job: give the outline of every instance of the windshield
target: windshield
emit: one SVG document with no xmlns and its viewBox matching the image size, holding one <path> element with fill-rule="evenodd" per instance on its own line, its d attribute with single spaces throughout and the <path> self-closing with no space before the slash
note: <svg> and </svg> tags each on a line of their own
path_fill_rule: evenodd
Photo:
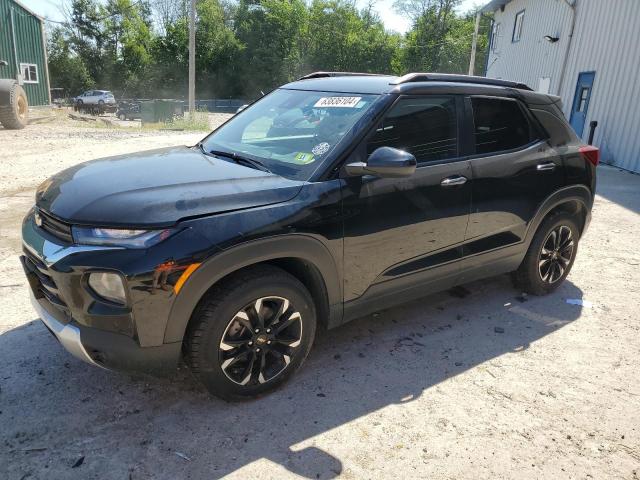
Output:
<svg viewBox="0 0 640 480">
<path fill-rule="evenodd" d="M 237 115 L 213 133 L 202 142 L 202 147 L 205 152 L 225 153 L 258 161 L 273 173 L 290 178 L 308 180 L 320 163 L 329 158 L 340 142 L 351 131 L 358 120 L 367 112 L 378 97 L 377 95 L 349 94 L 329 92 L 278 89 Z"/>
</svg>

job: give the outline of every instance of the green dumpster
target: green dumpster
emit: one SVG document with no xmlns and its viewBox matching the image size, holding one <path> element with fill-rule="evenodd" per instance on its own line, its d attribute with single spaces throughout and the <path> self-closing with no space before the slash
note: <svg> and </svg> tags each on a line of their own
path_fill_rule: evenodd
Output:
<svg viewBox="0 0 640 480">
<path fill-rule="evenodd" d="M 141 117 L 142 123 L 166 123 L 173 119 L 174 115 L 182 115 L 182 104 L 180 101 L 163 99 L 161 100 L 154 100 L 141 102 Z"/>
</svg>

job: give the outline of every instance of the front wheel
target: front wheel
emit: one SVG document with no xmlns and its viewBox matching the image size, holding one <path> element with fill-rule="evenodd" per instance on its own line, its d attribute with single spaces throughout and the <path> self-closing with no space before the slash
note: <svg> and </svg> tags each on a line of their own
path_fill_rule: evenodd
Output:
<svg viewBox="0 0 640 480">
<path fill-rule="evenodd" d="M 281 384 L 299 368 L 309 353 L 315 335 L 316 315 L 312 297 L 301 282 L 279 268 L 265 265 L 248 269 L 232 276 L 221 285 L 214 287 L 201 302 L 195 312 L 186 336 L 185 355 L 187 362 L 195 374 L 212 394 L 227 400 L 238 400 L 256 396 L 274 389 Z"/>
<path fill-rule="evenodd" d="M 544 295 L 552 292 L 562 283 L 571 270 L 577 251 L 580 232 L 573 216 L 563 212 L 551 216 L 545 219 L 537 230 L 521 265 L 513 274 L 514 285 L 528 293 L 536 295 Z"/>
</svg>

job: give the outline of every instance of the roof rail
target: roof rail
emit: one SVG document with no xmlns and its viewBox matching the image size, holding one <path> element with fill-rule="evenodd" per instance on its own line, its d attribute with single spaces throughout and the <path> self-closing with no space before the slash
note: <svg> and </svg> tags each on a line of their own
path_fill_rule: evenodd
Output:
<svg viewBox="0 0 640 480">
<path fill-rule="evenodd" d="M 504 80 L 494 79 L 484 77 L 455 74 L 425 73 L 409 73 L 390 83 L 392 85 L 417 82 L 456 82 L 500 86 L 524 90 L 533 91 L 530 87 L 523 83 Z"/>
<path fill-rule="evenodd" d="M 347 76 L 389 76 L 387 75 L 371 73 L 347 72 L 317 71 L 301 77 L 297 80 L 304 80 L 318 78 L 334 77 Z"/>
</svg>

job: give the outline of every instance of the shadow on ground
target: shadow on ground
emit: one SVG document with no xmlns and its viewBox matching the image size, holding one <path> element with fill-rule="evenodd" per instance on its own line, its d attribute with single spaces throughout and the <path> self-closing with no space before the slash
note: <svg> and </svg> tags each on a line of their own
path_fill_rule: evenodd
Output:
<svg viewBox="0 0 640 480">
<path fill-rule="evenodd" d="M 580 307 L 566 304 L 565 298 L 582 298 L 582 292 L 570 282 L 565 282 L 555 294 L 542 298 L 520 297 L 505 276 L 435 295 L 351 323 L 328 332 L 320 333 L 310 356 L 300 373 L 280 390 L 261 399 L 232 405 L 210 397 L 183 369 L 172 379 L 141 378 L 100 370 L 77 361 L 63 351 L 38 320 L 0 335 L 0 477 L 9 479 L 34 478 L 219 478 L 263 457 L 302 477 L 326 479 L 336 477 L 344 470 L 341 460 L 314 446 L 299 449 L 296 444 L 389 406 L 412 402 L 435 385 L 494 358 L 522 350 L 580 317 Z M 85 458 L 78 468 L 71 467 L 81 457 Z"/>
<path fill-rule="evenodd" d="M 625 171 L 615 167 L 606 165 L 600 165 L 597 170 L 597 180 L 596 193 L 601 196 L 635 213 L 640 213 L 640 175 Z"/>
</svg>

